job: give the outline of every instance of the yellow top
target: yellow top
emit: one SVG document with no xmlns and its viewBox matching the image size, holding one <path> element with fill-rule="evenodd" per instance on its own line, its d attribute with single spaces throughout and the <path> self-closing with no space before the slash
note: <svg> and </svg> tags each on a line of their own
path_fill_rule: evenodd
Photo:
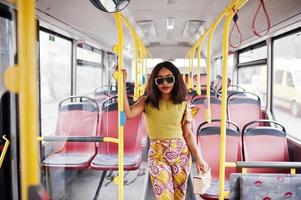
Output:
<svg viewBox="0 0 301 200">
<path fill-rule="evenodd" d="M 150 139 L 172 139 L 182 137 L 182 124 L 184 121 L 191 121 L 191 115 L 188 108 L 186 100 L 179 104 L 175 104 L 170 100 L 159 100 L 159 110 L 151 105 L 150 103 L 145 105 L 145 112 L 147 125 L 147 129 L 148 135 Z"/>
</svg>

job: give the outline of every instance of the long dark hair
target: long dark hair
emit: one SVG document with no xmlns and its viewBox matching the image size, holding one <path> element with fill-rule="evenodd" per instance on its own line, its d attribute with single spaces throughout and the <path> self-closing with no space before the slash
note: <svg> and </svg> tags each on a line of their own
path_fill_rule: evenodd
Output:
<svg viewBox="0 0 301 200">
<path fill-rule="evenodd" d="M 159 102 L 161 94 L 161 93 L 156 84 L 155 83 L 155 78 L 157 78 L 160 70 L 163 68 L 170 70 L 175 78 L 175 81 L 173 89 L 171 92 L 171 99 L 174 104 L 179 104 L 186 100 L 188 91 L 182 78 L 180 72 L 176 66 L 172 63 L 168 61 L 163 61 L 165 62 L 158 63 L 152 71 L 152 72 L 148 81 L 146 89 L 147 98 L 146 101 L 147 105 L 149 103 L 153 106 L 159 109 Z"/>
</svg>

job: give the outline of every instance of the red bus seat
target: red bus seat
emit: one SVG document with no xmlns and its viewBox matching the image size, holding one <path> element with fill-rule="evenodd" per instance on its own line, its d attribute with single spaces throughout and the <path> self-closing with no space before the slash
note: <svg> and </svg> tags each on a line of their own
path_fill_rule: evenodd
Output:
<svg viewBox="0 0 301 200">
<path fill-rule="evenodd" d="M 231 94 L 228 98 L 228 117 L 229 121 L 236 123 L 239 127 L 241 131 L 245 125 L 250 122 L 256 120 L 262 119 L 261 104 L 259 96 L 255 94 L 247 92 L 241 93 L 243 92 L 238 92 L 240 93 L 235 93 Z M 242 114 L 242 112 L 244 113 L 246 114 Z"/>
<path fill-rule="evenodd" d="M 127 120 L 124 126 L 124 170 L 133 170 L 138 169 L 141 163 L 142 159 L 142 146 L 141 142 L 144 140 L 146 135 L 143 121 L 144 117 L 141 115 L 137 116 L 137 117 Z M 111 137 L 118 138 L 118 124 L 117 97 L 112 97 L 105 101 L 104 101 L 98 129 L 98 135 L 104 137 Z M 91 163 L 91 168 L 99 170 L 118 170 L 118 145 L 114 143 L 99 143 L 98 150 L 97 154 Z M 134 102 L 130 102 L 131 105 Z"/>
<path fill-rule="evenodd" d="M 289 161 L 289 156 L 287 140 L 287 135 L 284 127 L 280 124 L 274 121 L 270 120 L 257 120 L 259 121 L 254 121 L 247 124 L 244 128 L 242 133 L 243 137 L 244 161 L 280 161 L 286 162 L 284 161 Z M 287 170 L 277 169 L 260 169 L 250 168 L 247 172 L 254 173 L 274 173 L 287 172 Z M 275 126 L 262 126 L 267 124 L 267 123 L 277 125 Z M 254 127 L 254 124 L 258 124 L 258 126 Z"/>
<path fill-rule="evenodd" d="M 202 151 L 203 156 L 206 161 L 211 169 L 212 177 L 211 187 L 209 189 L 204 195 L 201 195 L 202 198 L 207 199 L 217 199 L 219 193 L 218 189 L 219 185 L 219 170 L 220 148 L 220 126 L 215 126 L 218 122 L 220 125 L 220 120 L 212 120 L 213 127 L 210 123 L 205 122 L 200 125 L 197 131 L 197 142 L 200 147 Z M 242 161 L 242 148 L 241 135 L 238 126 L 231 122 L 227 122 L 228 126 L 226 130 L 226 161 L 231 162 Z M 235 173 L 240 172 L 240 168 L 226 168 L 225 175 L 225 190 L 229 192 L 229 177 L 231 173 Z"/>
<path fill-rule="evenodd" d="M 197 97 L 192 100 L 191 104 L 198 107 L 199 109 L 197 113 L 193 119 L 192 124 L 192 130 L 195 135 L 197 135 L 197 130 L 200 124 L 201 124 L 206 121 L 205 113 L 206 107 L 205 103 L 204 105 L 205 97 Z M 211 113 L 211 117 L 212 119 L 216 119 L 220 118 L 221 107 L 221 103 L 220 100 L 214 97 L 211 97 L 210 101 L 211 105 L 210 104 Z"/>
<path fill-rule="evenodd" d="M 88 98 L 88 101 L 82 102 L 72 102 L 65 105 L 61 104 L 67 100 L 78 98 L 86 98 L 88 97 L 69 97 L 63 100 L 59 105 L 59 109 L 56 131 L 54 136 L 96 136 L 98 119 L 98 109 L 97 102 L 92 99 Z M 93 142 L 66 142 L 58 144 L 54 152 L 44 159 L 43 165 L 49 167 L 56 167 L 79 168 L 86 168 L 90 166 L 90 162 L 96 154 L 96 144 Z"/>
</svg>

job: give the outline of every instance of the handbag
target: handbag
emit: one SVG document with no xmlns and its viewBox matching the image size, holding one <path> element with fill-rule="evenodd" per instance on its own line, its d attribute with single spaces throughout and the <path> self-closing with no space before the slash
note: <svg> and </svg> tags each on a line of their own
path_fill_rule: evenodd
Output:
<svg viewBox="0 0 301 200">
<path fill-rule="evenodd" d="M 205 193 L 210 187 L 211 181 L 211 171 L 209 168 L 205 173 L 201 174 L 198 175 L 193 177 L 193 191 L 195 194 L 199 194 L 201 195 Z"/>
</svg>

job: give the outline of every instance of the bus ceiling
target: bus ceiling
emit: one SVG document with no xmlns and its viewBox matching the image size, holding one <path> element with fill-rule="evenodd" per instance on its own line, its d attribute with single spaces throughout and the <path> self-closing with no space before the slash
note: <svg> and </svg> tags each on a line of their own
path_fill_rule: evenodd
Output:
<svg viewBox="0 0 301 200">
<path fill-rule="evenodd" d="M 167 59 L 184 57 L 186 53 L 193 44 L 212 23 L 217 16 L 231 1 L 227 0 L 223 1 L 215 0 L 208 4 L 206 0 L 175 1 L 155 0 L 150 1 L 129 1 L 127 7 L 121 11 L 130 21 L 138 34 L 152 54 L 154 58 L 160 58 Z M 64 1 L 56 0 L 39 0 L 36 4 L 37 13 L 40 19 L 63 28 L 67 26 L 71 27 L 76 33 L 110 49 L 117 40 L 117 34 L 111 34 L 117 31 L 112 14 L 103 12 L 93 6 L 90 2 L 79 0 L 68 0 Z M 259 3 L 262 1 L 248 1 L 246 5 L 238 12 L 239 18 L 237 24 L 241 32 L 242 38 L 242 44 L 236 49 L 230 48 L 230 50 L 236 50 L 248 45 L 262 41 L 269 37 L 277 35 L 280 29 L 294 22 L 300 20 L 301 9 L 299 0 L 290 0 L 285 2 L 281 0 L 274 0 L 272 1 L 265 1 L 265 10 Z M 222 26 L 223 22 L 218 27 L 213 37 L 212 50 L 212 54 L 213 58 L 221 55 Z M 125 45 L 132 46 L 132 40 L 129 32 L 125 32 Z M 239 43 L 239 37 L 234 33 L 232 40 L 233 44 Z M 262 37 L 257 36 L 251 31 L 252 24 L 256 29 L 256 33 L 260 34 Z M 270 33 L 266 34 L 268 27 L 270 27 Z M 206 52 L 205 46 L 201 52 Z M 80 14 L 84 9 L 85 15 Z M 256 17 L 256 21 L 252 20 Z"/>
</svg>

